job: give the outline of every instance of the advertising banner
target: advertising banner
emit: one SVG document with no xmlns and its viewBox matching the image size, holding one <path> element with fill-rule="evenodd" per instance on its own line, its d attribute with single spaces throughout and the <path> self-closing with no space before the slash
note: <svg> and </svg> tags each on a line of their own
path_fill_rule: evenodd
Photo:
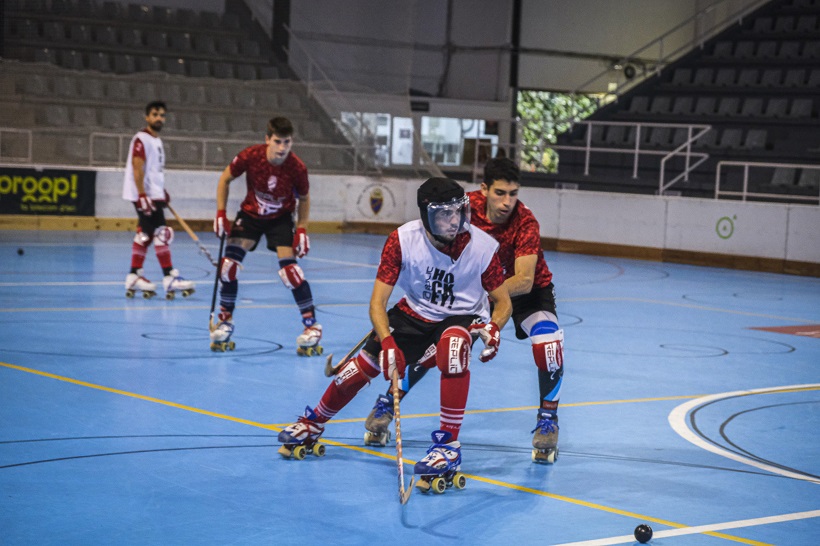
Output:
<svg viewBox="0 0 820 546">
<path fill-rule="evenodd" d="M 0 167 L 0 214 L 29 215 L 42 215 L 95 216 L 95 200 L 96 172 L 71 169 L 43 169 Z"/>
</svg>

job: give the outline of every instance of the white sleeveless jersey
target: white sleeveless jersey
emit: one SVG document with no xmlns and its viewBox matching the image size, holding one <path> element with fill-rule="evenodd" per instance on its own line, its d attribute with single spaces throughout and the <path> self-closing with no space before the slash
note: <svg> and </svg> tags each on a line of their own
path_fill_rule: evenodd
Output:
<svg viewBox="0 0 820 546">
<path fill-rule="evenodd" d="M 135 145 L 138 138 L 144 150 L 145 155 L 144 178 L 144 186 L 146 195 L 153 200 L 164 200 L 164 168 L 165 158 L 163 144 L 159 137 L 155 137 L 145 131 L 140 131 L 132 138 L 129 148 L 124 176 L 123 191 L 122 198 L 134 202 L 139 198 L 135 182 L 132 161 Z"/>
<path fill-rule="evenodd" d="M 410 308 L 423 318 L 437 322 L 454 315 L 476 314 L 486 322 L 489 318 L 489 304 L 486 292 L 482 285 L 482 275 L 488 267 L 498 247 L 498 243 L 483 231 L 470 227 L 471 239 L 456 261 L 437 250 L 428 239 L 421 220 L 416 220 L 405 224 L 397 229 L 402 255 L 402 265 L 397 284 L 405 291 L 405 297 Z"/>
</svg>

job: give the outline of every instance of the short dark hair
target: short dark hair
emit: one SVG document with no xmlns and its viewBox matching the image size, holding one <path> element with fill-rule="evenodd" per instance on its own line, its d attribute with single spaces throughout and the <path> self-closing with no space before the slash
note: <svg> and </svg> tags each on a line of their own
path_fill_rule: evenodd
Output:
<svg viewBox="0 0 820 546">
<path fill-rule="evenodd" d="M 293 135 L 294 129 L 292 122 L 287 117 L 274 117 L 269 120 L 267 126 L 266 135 L 271 138 L 274 134 L 281 137 L 288 137 Z"/>
<path fill-rule="evenodd" d="M 150 114 L 151 110 L 156 109 L 162 109 L 167 111 L 167 107 L 165 102 L 157 100 L 158 101 L 153 101 L 147 104 L 145 108 L 145 114 L 146 116 Z"/>
<path fill-rule="evenodd" d="M 498 180 L 506 180 L 514 183 L 518 183 L 520 170 L 516 163 L 510 159 L 505 157 L 496 157 L 488 160 L 484 168 L 484 182 L 488 187 L 492 185 L 493 181 Z"/>
</svg>

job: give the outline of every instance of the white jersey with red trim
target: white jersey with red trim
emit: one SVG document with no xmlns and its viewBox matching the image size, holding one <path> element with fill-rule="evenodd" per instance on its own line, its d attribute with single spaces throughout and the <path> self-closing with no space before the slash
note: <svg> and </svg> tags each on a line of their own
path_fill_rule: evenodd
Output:
<svg viewBox="0 0 820 546">
<path fill-rule="evenodd" d="M 456 260 L 436 249 L 429 240 L 421 220 L 415 220 L 405 224 L 397 229 L 401 249 L 402 267 L 397 283 L 405 292 L 405 299 L 412 310 L 425 319 L 437 322 L 452 316 L 474 314 L 478 315 L 485 321 L 489 320 L 489 304 L 487 294 L 482 285 L 482 274 L 487 270 L 499 244 L 491 237 L 480 230 L 470 228 L 471 239 Z"/>
<path fill-rule="evenodd" d="M 164 179 L 164 168 L 165 158 L 162 140 L 158 137 L 153 136 L 143 129 L 132 138 L 129 148 L 125 170 L 122 197 L 126 200 L 135 202 L 139 197 L 135 181 L 132 160 L 134 156 L 144 158 L 144 176 L 143 181 L 146 195 L 153 200 L 165 200 Z"/>
</svg>

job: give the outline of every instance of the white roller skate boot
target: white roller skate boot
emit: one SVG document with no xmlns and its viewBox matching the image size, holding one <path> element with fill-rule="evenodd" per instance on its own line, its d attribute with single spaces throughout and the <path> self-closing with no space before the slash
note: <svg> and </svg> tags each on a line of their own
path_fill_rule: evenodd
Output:
<svg viewBox="0 0 820 546">
<path fill-rule="evenodd" d="M 532 453 L 532 461 L 537 463 L 548 464 L 552 464 L 557 460 L 558 452 L 557 441 L 558 443 L 558 421 L 557 414 L 553 411 L 548 410 L 541 408 L 538 413 L 538 419 L 536 427 L 530 432 L 534 433 L 532 441 L 533 448 Z"/>
<path fill-rule="evenodd" d="M 319 345 L 322 335 L 322 327 L 319 323 L 314 323 L 306 327 L 302 334 L 298 336 L 296 341 L 297 345 L 297 354 L 301 356 L 317 356 L 323 354 L 323 347 Z"/>
<path fill-rule="evenodd" d="M 135 273 L 129 273 L 125 279 L 126 298 L 133 298 L 138 290 L 142 293 L 143 298 L 147 299 L 156 295 L 156 285 L 146 278 L 142 276 L 142 269 L 140 269 Z"/>
<path fill-rule="evenodd" d="M 389 426 L 393 419 L 394 415 L 394 399 L 392 395 L 388 394 L 383 394 L 378 397 L 372 410 L 368 416 L 365 423 L 366 431 L 364 435 L 364 444 L 370 446 L 386 446 L 391 437 Z"/>
<path fill-rule="evenodd" d="M 441 494 L 448 488 L 464 489 L 466 485 L 466 476 L 460 472 L 460 466 L 462 461 L 460 441 L 450 441 L 451 433 L 440 430 L 432 432 L 433 445 L 427 451 L 427 455 L 414 466 L 414 474 L 419 478 L 415 485 L 421 492 L 426 493 L 431 490 L 435 493 Z"/>
<path fill-rule="evenodd" d="M 283 444 L 277 452 L 285 458 L 304 459 L 307 453 L 320 457 L 325 455 L 325 446 L 317 442 L 324 431 L 324 424 L 316 422 L 316 415 L 309 406 L 306 406 L 304 415 L 293 424 L 287 427 L 278 434 L 278 441 Z"/>
<path fill-rule="evenodd" d="M 175 298 L 176 291 L 180 291 L 183 297 L 187 297 L 195 292 L 195 287 L 194 283 L 181 277 L 177 269 L 172 269 L 170 273 L 163 278 L 163 284 L 166 299 L 171 300 Z"/>
<path fill-rule="evenodd" d="M 228 312 L 221 312 L 218 317 L 219 321 L 215 326 L 211 323 L 210 340 L 210 349 L 216 352 L 220 351 L 235 350 L 235 342 L 230 339 L 234 331 L 234 325 L 232 321 L 232 314 Z"/>
</svg>

